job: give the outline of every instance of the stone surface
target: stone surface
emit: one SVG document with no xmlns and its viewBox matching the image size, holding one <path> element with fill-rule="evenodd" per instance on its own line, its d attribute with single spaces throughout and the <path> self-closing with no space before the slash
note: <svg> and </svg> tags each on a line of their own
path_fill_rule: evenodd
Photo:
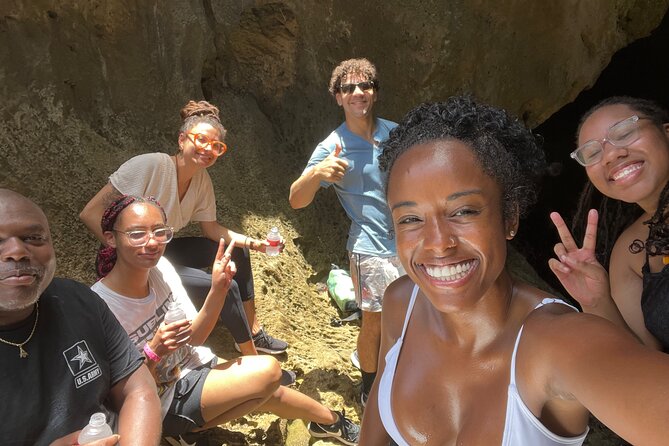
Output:
<svg viewBox="0 0 669 446">
<path fill-rule="evenodd" d="M 216 187 L 220 222 L 258 238 L 277 223 L 289 244 L 280 261 L 255 257 L 259 306 L 267 326 L 294 344 L 287 365 L 304 371 L 303 389 L 338 406 L 354 400 L 347 360 L 355 330 L 323 332 L 321 325 L 337 312 L 321 300 L 313 283 L 322 278 L 332 262 L 343 262 L 347 223 L 331 190 L 320 194 L 311 208 L 295 213 L 287 203 L 289 185 L 299 174 L 313 146 L 338 124 L 341 114 L 326 91 L 330 73 L 338 60 L 365 56 L 377 63 L 381 78 L 379 113 L 396 121 L 416 103 L 443 99 L 457 92 L 471 92 L 522 117 L 535 126 L 593 83 L 614 52 L 633 40 L 649 34 L 665 14 L 669 0 L 511 0 L 503 2 L 468 0 L 407 2 L 399 0 L 237 1 L 85 0 L 11 0 L 0 2 L 0 185 L 29 194 L 45 207 L 53 226 L 59 258 L 58 273 L 91 282 L 95 243 L 77 218 L 78 212 L 121 162 L 134 155 L 150 151 L 175 152 L 179 109 L 189 98 L 206 98 L 221 107 L 231 149 L 210 171 Z M 301 340 L 296 333 L 315 332 L 328 335 L 326 362 L 313 367 L 315 339 Z M 270 420 L 252 436 L 259 445 L 283 435 Z M 332 378 L 336 393 L 318 387 L 327 366 L 343 372 Z"/>
</svg>

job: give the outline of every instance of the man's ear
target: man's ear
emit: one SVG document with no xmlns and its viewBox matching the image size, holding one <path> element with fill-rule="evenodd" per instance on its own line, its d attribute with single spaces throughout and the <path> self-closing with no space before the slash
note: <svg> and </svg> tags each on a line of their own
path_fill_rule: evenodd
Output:
<svg viewBox="0 0 669 446">
<path fill-rule="evenodd" d="M 342 96 L 340 92 L 338 93 L 336 93 L 335 98 L 338 105 L 339 106 L 341 107 L 343 105 Z"/>
</svg>

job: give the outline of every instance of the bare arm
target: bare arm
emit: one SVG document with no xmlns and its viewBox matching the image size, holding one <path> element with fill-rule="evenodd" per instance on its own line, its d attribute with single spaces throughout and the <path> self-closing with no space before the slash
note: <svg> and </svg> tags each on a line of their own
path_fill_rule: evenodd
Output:
<svg viewBox="0 0 669 446">
<path fill-rule="evenodd" d="M 249 249 L 264 253 L 269 243 L 265 240 L 259 240 L 233 231 L 221 225 L 215 221 L 211 221 L 209 222 L 199 222 L 202 232 L 205 237 L 218 243 L 218 242 L 222 237 L 228 245 L 234 241 L 236 247 L 250 248 Z M 280 244 L 280 250 L 282 251 L 284 247 L 283 238 Z"/>
<path fill-rule="evenodd" d="M 633 225 L 620 236 L 615 245 L 611 256 L 610 271 L 611 294 L 626 323 L 636 336 L 646 345 L 657 350 L 661 350 L 661 345 L 658 341 L 646 328 L 641 307 L 641 298 L 643 289 L 642 268 L 644 258 L 643 253 L 633 254 L 629 251 L 629 246 L 635 238 L 639 238 L 634 230 Z M 647 237 L 647 233 L 640 236 Z"/>
<path fill-rule="evenodd" d="M 101 243 L 106 244 L 101 227 L 101 221 L 105 208 L 114 200 L 122 194 L 119 191 L 115 189 L 111 183 L 107 183 L 86 205 L 79 215 L 81 220 L 91 232 Z"/>
<path fill-rule="evenodd" d="M 669 426 L 666 422 L 669 416 L 669 356 L 653 350 L 637 342 L 632 334 L 601 318 L 572 312 L 552 319 L 541 316 L 528 320 L 518 358 L 524 362 L 523 369 L 544 370 L 549 378 L 540 388 L 551 399 L 564 403 L 570 402 L 579 403 L 610 428 L 632 444 L 645 445 L 665 444 L 669 433 Z"/>
<path fill-rule="evenodd" d="M 292 208 L 297 209 L 303 208 L 309 205 L 313 200 L 320 187 L 321 180 L 332 183 L 341 180 L 344 176 L 349 163 L 345 160 L 338 157 L 341 151 L 341 146 L 337 145 L 334 151 L 322 161 L 301 176 L 291 185 L 289 199 Z"/>
<path fill-rule="evenodd" d="M 378 384 L 385 368 L 385 357 L 388 351 L 395 343 L 401 333 L 404 317 L 408 304 L 406 297 L 410 294 L 413 283 L 406 275 L 392 283 L 386 290 L 384 294 L 384 310 L 382 314 L 381 344 L 376 378 L 372 388 L 365 408 L 359 445 L 388 445 L 390 439 L 381 421 L 378 408 Z"/>
<path fill-rule="evenodd" d="M 136 371 L 113 386 L 110 391 L 110 400 L 119 413 L 119 433 L 121 437 L 121 444 L 130 445 L 159 445 L 162 425 L 160 403 L 153 378 L 146 367 L 142 365 Z"/>
</svg>

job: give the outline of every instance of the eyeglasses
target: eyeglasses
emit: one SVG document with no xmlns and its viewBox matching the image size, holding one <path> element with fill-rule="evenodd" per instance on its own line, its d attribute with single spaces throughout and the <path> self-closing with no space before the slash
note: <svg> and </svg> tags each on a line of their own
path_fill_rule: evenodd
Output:
<svg viewBox="0 0 669 446">
<path fill-rule="evenodd" d="M 598 140 L 590 140 L 583 144 L 570 154 L 571 157 L 584 167 L 591 166 L 601 161 L 603 157 L 604 149 L 604 144 L 607 142 L 616 147 L 625 147 L 637 141 L 639 137 L 639 125 L 638 121 L 641 119 L 651 119 L 634 115 L 613 125 L 608 129 L 605 138 Z"/>
<path fill-rule="evenodd" d="M 362 92 L 368 91 L 374 89 L 375 85 L 374 81 L 363 81 L 365 82 L 354 83 L 340 84 L 339 90 L 344 94 L 351 94 L 355 92 L 356 88 L 360 88 Z"/>
<path fill-rule="evenodd" d="M 134 247 L 142 247 L 146 245 L 152 237 L 158 244 L 166 244 L 172 240 L 174 232 L 172 227 L 163 227 L 152 230 L 142 230 L 126 231 L 112 230 L 115 232 L 125 234 L 130 245 Z"/>
<path fill-rule="evenodd" d="M 188 137 L 195 147 L 198 152 L 204 154 L 208 146 L 212 152 L 216 157 L 223 155 L 227 150 L 227 145 L 221 141 L 215 140 L 211 140 L 207 135 L 199 133 L 188 133 Z"/>
</svg>

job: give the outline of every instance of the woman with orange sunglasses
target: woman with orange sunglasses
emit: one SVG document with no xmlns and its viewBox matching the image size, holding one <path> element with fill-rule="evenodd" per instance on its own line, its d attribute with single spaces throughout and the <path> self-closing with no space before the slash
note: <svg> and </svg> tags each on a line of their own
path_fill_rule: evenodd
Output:
<svg viewBox="0 0 669 446">
<path fill-rule="evenodd" d="M 178 152 L 173 155 L 162 153 L 149 153 L 136 156 L 124 163 L 109 177 L 109 181 L 87 204 L 80 214 L 80 218 L 93 234 L 104 244 L 103 232 L 100 226 L 101 217 L 106 206 L 121 195 L 153 196 L 165 209 L 167 216 L 167 224 L 177 232 L 191 222 L 198 222 L 204 237 L 183 237 L 174 239 L 165 255 L 174 265 L 190 295 L 203 301 L 209 291 L 211 276 L 202 269 L 211 265 L 216 253 L 219 240 L 223 238 L 227 244 L 234 242 L 236 247 L 231 257 L 237 266 L 237 272 L 221 315 L 222 322 L 229 328 L 239 350 L 243 355 L 253 355 L 260 351 L 272 354 L 284 353 L 288 345 L 266 333 L 257 320 L 254 299 L 254 289 L 249 250 L 264 252 L 269 242 L 252 238 L 226 228 L 217 221 L 215 196 L 211 179 L 207 171 L 227 149 L 224 139 L 227 133 L 220 120 L 218 108 L 206 101 L 189 101 L 181 111 L 182 124 L 178 138 Z"/>
</svg>

